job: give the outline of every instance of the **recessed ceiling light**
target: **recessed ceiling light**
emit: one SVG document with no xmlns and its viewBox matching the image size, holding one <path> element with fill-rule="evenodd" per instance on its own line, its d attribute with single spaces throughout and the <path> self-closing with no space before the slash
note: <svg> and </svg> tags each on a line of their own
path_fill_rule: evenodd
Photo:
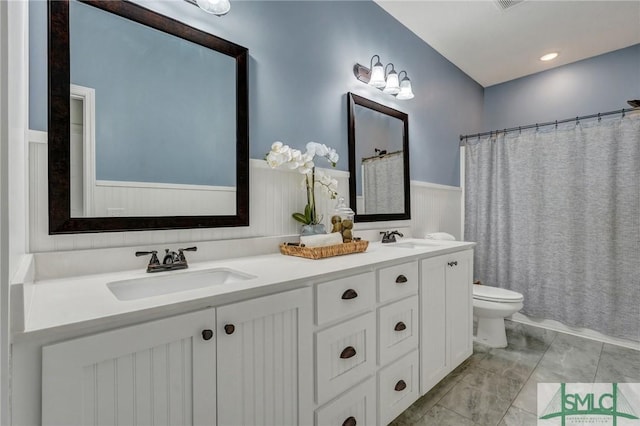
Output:
<svg viewBox="0 0 640 426">
<path fill-rule="evenodd" d="M 559 56 L 557 52 L 552 52 L 550 53 L 546 54 L 541 57 L 540 58 L 541 61 L 549 61 L 554 59 Z"/>
</svg>

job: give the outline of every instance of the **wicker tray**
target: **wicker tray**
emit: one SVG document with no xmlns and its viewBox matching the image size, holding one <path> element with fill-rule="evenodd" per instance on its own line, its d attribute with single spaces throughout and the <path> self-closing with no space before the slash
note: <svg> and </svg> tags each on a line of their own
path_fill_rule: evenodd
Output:
<svg viewBox="0 0 640 426">
<path fill-rule="evenodd" d="M 367 249 L 369 242 L 364 240 L 363 240 L 322 247 L 305 247 L 281 244 L 280 245 L 280 250 L 282 254 L 307 258 L 312 259 L 319 259 L 355 253 L 363 252 Z"/>
</svg>

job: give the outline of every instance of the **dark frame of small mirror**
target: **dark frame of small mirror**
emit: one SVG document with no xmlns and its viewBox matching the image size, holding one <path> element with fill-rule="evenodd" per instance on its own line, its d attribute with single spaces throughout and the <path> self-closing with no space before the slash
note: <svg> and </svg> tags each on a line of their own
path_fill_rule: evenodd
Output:
<svg viewBox="0 0 640 426">
<path fill-rule="evenodd" d="M 71 217 L 70 140 L 70 57 L 69 34 L 69 0 L 48 0 L 48 183 L 49 195 L 49 234 L 61 234 L 171 229 L 228 227 L 249 225 L 249 143 L 248 102 L 248 49 L 132 3 L 119 0 L 83 0 L 82 2 L 138 23 L 203 46 L 234 58 L 236 62 L 236 207 L 235 215 L 228 215 L 106 217 Z"/>
<path fill-rule="evenodd" d="M 408 122 L 408 116 L 407 114 L 365 98 L 352 93 L 347 93 L 348 131 L 349 170 L 350 174 L 349 181 L 350 203 L 351 208 L 356 212 L 355 219 L 356 222 L 370 222 L 400 220 L 407 220 L 411 218 L 410 209 L 410 181 L 409 170 L 410 166 L 409 151 Z M 357 187 L 356 176 L 357 159 L 356 158 L 356 139 L 355 106 L 358 105 L 401 120 L 403 124 L 403 159 L 404 173 L 403 177 L 404 195 L 404 211 L 396 213 L 372 214 L 358 214 L 356 206 Z"/>
</svg>

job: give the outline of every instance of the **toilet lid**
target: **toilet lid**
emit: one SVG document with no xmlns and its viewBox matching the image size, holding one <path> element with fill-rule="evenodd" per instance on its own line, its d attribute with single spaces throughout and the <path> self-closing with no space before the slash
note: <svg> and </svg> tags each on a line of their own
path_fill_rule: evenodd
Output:
<svg viewBox="0 0 640 426">
<path fill-rule="evenodd" d="M 523 295 L 514 291 L 509 290 L 485 285 L 477 285 L 473 284 L 473 297 L 480 300 L 502 302 L 519 302 L 523 300 Z"/>
</svg>

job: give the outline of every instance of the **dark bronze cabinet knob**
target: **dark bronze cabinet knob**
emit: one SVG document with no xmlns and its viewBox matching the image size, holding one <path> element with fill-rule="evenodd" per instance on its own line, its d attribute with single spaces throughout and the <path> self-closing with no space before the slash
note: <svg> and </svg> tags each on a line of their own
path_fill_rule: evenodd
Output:
<svg viewBox="0 0 640 426">
<path fill-rule="evenodd" d="M 355 418 L 356 417 L 350 416 L 342 423 L 342 426 L 356 426 L 357 422 Z"/>
<path fill-rule="evenodd" d="M 395 282 L 399 284 L 406 283 L 408 280 L 406 276 L 401 274 L 396 278 Z"/>
<path fill-rule="evenodd" d="M 404 322 L 401 321 L 397 323 L 394 328 L 395 331 L 402 331 L 406 329 L 406 326 Z"/>
<path fill-rule="evenodd" d="M 229 335 L 233 334 L 235 330 L 235 326 L 232 324 L 226 324 L 224 327 L 225 332 L 228 336 Z"/>
<path fill-rule="evenodd" d="M 356 355 L 356 351 L 354 347 L 350 346 L 348 346 L 341 352 L 340 357 L 342 359 L 347 359 L 351 358 Z"/>
<path fill-rule="evenodd" d="M 213 331 L 210 329 L 206 329 L 202 331 L 202 338 L 207 341 L 211 339 L 213 336 Z"/>
<path fill-rule="evenodd" d="M 405 381 L 403 380 L 399 380 L 396 384 L 394 390 L 400 392 L 398 391 L 402 391 L 407 388 L 405 387 L 407 386 Z"/>
<path fill-rule="evenodd" d="M 356 291 L 352 289 L 348 289 L 342 294 L 341 298 L 344 300 L 348 300 L 353 299 L 358 297 L 358 295 Z"/>
</svg>

